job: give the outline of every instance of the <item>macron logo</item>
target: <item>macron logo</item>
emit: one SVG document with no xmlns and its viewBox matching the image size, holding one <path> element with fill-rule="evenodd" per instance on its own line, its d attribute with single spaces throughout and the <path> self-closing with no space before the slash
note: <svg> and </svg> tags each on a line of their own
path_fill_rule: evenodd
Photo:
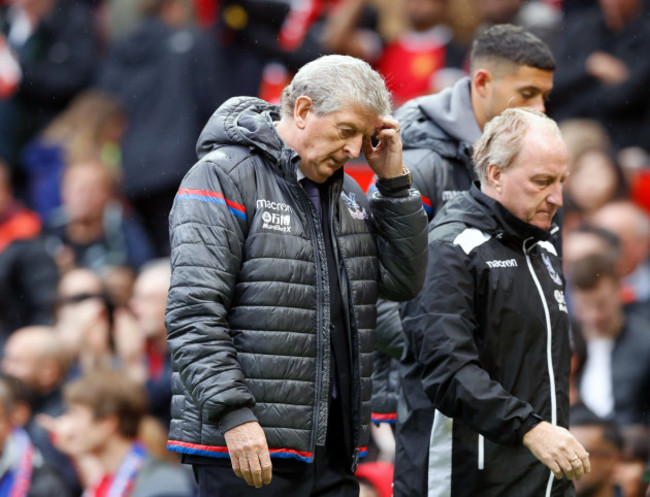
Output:
<svg viewBox="0 0 650 497">
<path fill-rule="evenodd" d="M 486 261 L 486 263 L 489 267 L 493 268 L 516 267 L 518 266 L 516 260 L 514 259 L 511 259 L 507 260 L 500 260 Z"/>
</svg>

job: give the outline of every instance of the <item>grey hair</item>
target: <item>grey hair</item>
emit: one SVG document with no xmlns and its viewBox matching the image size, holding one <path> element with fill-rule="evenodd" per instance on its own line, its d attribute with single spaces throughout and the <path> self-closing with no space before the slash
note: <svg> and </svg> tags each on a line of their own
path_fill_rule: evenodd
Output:
<svg viewBox="0 0 650 497">
<path fill-rule="evenodd" d="M 531 108 L 510 108 L 488 122 L 481 137 L 474 146 L 473 158 L 475 171 L 482 185 L 487 184 L 488 176 L 488 168 L 490 164 L 497 165 L 501 170 L 505 170 L 512 166 L 520 151 L 524 135 L 533 123 L 548 127 L 561 138 L 561 134 L 556 122 L 541 112 Z"/>
<path fill-rule="evenodd" d="M 372 111 L 381 116 L 391 113 L 391 99 L 383 78 L 364 61 L 350 56 L 338 55 L 326 55 L 306 64 L 298 71 L 289 85 L 282 92 L 282 114 L 287 117 L 292 117 L 297 99 L 302 96 L 308 96 L 313 102 L 314 111 L 319 115 L 328 114 L 340 110 L 349 105 L 359 105 L 362 109 Z"/>
</svg>

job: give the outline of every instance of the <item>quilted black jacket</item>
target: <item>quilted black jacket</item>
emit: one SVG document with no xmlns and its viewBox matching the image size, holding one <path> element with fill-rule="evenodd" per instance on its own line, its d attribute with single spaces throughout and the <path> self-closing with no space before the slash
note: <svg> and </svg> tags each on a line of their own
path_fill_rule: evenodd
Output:
<svg viewBox="0 0 650 497">
<path fill-rule="evenodd" d="M 258 420 L 264 430 L 272 457 L 293 457 L 310 463 L 315 446 L 325 443 L 328 415 L 330 352 L 330 319 L 328 277 L 323 234 L 316 209 L 296 178 L 299 156 L 282 142 L 272 122 L 279 119 L 278 108 L 254 98 L 238 98 L 227 101 L 212 117 L 198 141 L 199 160 L 183 180 L 171 213 L 172 276 L 166 318 L 173 365 L 172 421 L 168 448 L 180 453 L 228 458 L 223 432 L 247 421 Z M 339 259 L 339 278 L 348 324 L 353 375 L 353 430 L 355 446 L 362 452 L 369 434 L 372 357 L 377 297 L 403 301 L 414 297 L 422 285 L 426 260 L 426 218 L 418 192 L 405 189 L 394 197 L 378 182 L 379 191 L 368 200 L 358 185 L 341 171 L 330 188 L 334 241 Z"/>
</svg>

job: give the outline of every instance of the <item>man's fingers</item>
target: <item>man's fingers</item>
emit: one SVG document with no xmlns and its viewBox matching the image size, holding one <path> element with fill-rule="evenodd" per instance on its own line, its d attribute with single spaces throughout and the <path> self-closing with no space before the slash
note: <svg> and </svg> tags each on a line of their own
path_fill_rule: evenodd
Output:
<svg viewBox="0 0 650 497">
<path fill-rule="evenodd" d="M 239 460 L 238 456 L 231 454 L 231 462 L 233 470 L 237 477 L 242 478 L 242 475 L 240 467 Z"/>
<path fill-rule="evenodd" d="M 587 452 L 586 454 L 580 457 L 582 464 L 583 465 L 584 473 L 589 473 L 591 470 L 589 455 Z"/>
<path fill-rule="evenodd" d="M 254 454 L 252 459 L 249 461 L 250 465 L 250 470 L 251 476 L 253 483 L 256 488 L 261 488 L 263 483 L 262 478 L 262 469 L 260 463 L 259 456 L 258 454 Z"/>
<path fill-rule="evenodd" d="M 557 479 L 562 479 L 563 477 L 563 473 L 562 468 L 553 460 L 548 464 L 547 465 Z"/>
<path fill-rule="evenodd" d="M 253 486 L 254 484 L 250 466 L 249 465 L 249 461 L 245 454 L 239 458 L 239 464 L 240 468 L 241 476 L 245 480 L 248 485 Z"/>
<path fill-rule="evenodd" d="M 582 477 L 584 472 L 582 462 L 578 459 L 572 463 L 573 468 L 574 476 L 576 480 L 580 480 Z"/>
<path fill-rule="evenodd" d="M 563 473 L 567 476 L 568 480 L 573 478 L 573 471 L 574 469 L 571 462 L 567 459 L 563 459 L 559 464 L 561 468 Z"/>
<path fill-rule="evenodd" d="M 269 484 L 272 479 L 272 464 L 268 450 L 265 450 L 259 454 L 259 458 L 262 471 L 262 480 L 264 484 Z"/>
</svg>

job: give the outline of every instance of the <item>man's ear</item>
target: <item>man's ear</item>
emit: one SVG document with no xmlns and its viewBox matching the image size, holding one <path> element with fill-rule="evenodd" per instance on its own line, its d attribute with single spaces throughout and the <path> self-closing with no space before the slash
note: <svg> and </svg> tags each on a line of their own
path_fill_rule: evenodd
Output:
<svg viewBox="0 0 650 497">
<path fill-rule="evenodd" d="M 501 191 L 502 169 L 495 164 L 488 164 L 487 176 L 489 185 L 494 189 L 500 193 Z"/>
<path fill-rule="evenodd" d="M 313 102 L 311 98 L 306 96 L 300 96 L 296 101 L 294 108 L 294 120 L 298 128 L 304 129 L 306 122 L 308 112 L 313 108 Z"/>
<path fill-rule="evenodd" d="M 492 81 L 492 76 L 489 70 L 482 68 L 477 69 L 472 78 L 472 84 L 479 96 L 485 98 L 489 90 L 489 87 Z"/>
</svg>

